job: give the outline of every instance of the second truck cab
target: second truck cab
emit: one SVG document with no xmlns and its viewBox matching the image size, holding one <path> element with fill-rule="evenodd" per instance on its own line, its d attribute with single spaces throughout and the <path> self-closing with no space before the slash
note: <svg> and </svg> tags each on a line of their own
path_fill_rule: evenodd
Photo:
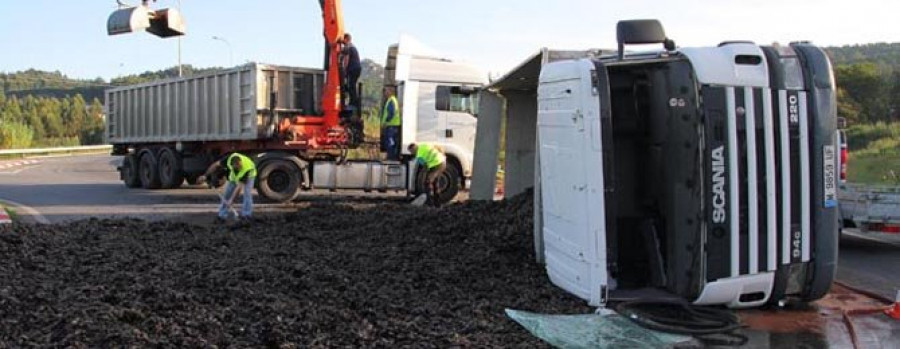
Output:
<svg viewBox="0 0 900 349">
<path fill-rule="evenodd" d="M 823 50 L 807 43 L 793 43 L 788 46 L 759 46 L 749 42 L 727 42 L 715 47 L 676 49 L 657 21 L 628 21 L 619 23 L 620 54 L 549 63 L 542 68 L 538 88 L 538 128 L 541 186 L 542 231 L 547 269 L 552 282 L 597 306 L 642 288 L 657 288 L 700 304 L 724 304 L 734 307 L 755 306 L 792 297 L 804 300 L 817 300 L 828 291 L 836 270 L 838 218 L 836 196 L 839 146 L 835 144 L 836 110 L 834 80 L 831 65 Z M 666 50 L 626 55 L 622 46 L 632 43 L 665 43 Z"/>
</svg>

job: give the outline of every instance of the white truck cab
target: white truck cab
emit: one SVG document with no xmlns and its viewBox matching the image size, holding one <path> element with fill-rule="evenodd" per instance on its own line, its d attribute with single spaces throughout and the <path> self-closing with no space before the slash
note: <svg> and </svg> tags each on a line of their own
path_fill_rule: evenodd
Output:
<svg viewBox="0 0 900 349">
<path fill-rule="evenodd" d="M 409 144 L 415 142 L 427 142 L 441 146 L 448 156 L 448 172 L 458 174 L 461 186 L 465 187 L 467 180 L 471 177 L 477 120 L 478 90 L 488 82 L 487 73 L 471 64 L 448 59 L 418 42 L 409 36 L 403 35 L 397 44 L 390 46 L 385 68 L 385 85 L 396 86 L 402 116 L 401 137 L 402 153 L 409 155 L 406 149 Z"/>
<path fill-rule="evenodd" d="M 657 21 L 624 21 L 619 23 L 619 55 L 549 62 L 541 68 L 537 91 L 537 124 L 540 184 L 540 231 L 547 271 L 553 283 L 596 306 L 642 289 L 655 288 L 700 304 L 722 304 L 734 307 L 752 307 L 789 298 L 816 300 L 828 291 L 836 269 L 838 222 L 836 194 L 837 145 L 834 138 L 836 123 L 834 78 L 829 60 L 821 49 L 806 43 L 768 47 L 746 42 L 727 42 L 715 47 L 676 48 Z M 646 53 L 624 54 L 625 43 L 665 43 L 666 50 Z"/>
</svg>

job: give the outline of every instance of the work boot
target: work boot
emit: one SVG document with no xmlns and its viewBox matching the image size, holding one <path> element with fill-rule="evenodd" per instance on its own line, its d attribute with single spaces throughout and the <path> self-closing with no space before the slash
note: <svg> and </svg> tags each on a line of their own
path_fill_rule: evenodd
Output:
<svg viewBox="0 0 900 349">
<path fill-rule="evenodd" d="M 223 217 L 218 216 L 214 219 L 214 223 L 217 225 L 223 225 L 227 223 L 227 219 Z"/>
<path fill-rule="evenodd" d="M 253 220 L 252 216 L 242 216 L 238 217 L 238 225 L 244 227 L 248 227 L 252 224 Z"/>
</svg>

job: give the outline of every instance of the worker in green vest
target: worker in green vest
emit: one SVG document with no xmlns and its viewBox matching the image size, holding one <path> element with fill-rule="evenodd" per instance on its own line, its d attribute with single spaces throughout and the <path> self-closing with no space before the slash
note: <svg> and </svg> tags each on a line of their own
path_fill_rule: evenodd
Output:
<svg viewBox="0 0 900 349">
<path fill-rule="evenodd" d="M 446 156 L 443 151 L 439 146 L 427 143 L 411 143 L 408 147 L 409 152 L 414 156 L 419 166 L 423 167 L 427 170 L 426 179 L 426 186 L 429 202 L 434 205 L 439 205 L 439 201 L 437 197 L 438 191 L 436 180 L 439 176 L 443 174 L 446 169 Z"/>
<path fill-rule="evenodd" d="M 381 115 L 382 137 L 382 147 L 387 154 L 387 160 L 400 160 L 400 136 L 401 118 L 399 104 L 396 95 L 394 86 L 385 86 L 383 92 L 385 100 Z"/>
<path fill-rule="evenodd" d="M 242 154 L 235 152 L 213 163 L 203 175 L 197 179 L 203 183 L 211 175 L 222 169 L 227 169 L 227 182 L 224 196 L 221 197 L 221 202 L 218 212 L 218 220 L 223 221 L 227 219 L 229 210 L 234 200 L 239 192 L 243 192 L 243 203 L 241 212 L 238 219 L 247 220 L 251 219 L 253 206 L 252 191 L 257 174 L 256 165 L 252 159 Z"/>
</svg>

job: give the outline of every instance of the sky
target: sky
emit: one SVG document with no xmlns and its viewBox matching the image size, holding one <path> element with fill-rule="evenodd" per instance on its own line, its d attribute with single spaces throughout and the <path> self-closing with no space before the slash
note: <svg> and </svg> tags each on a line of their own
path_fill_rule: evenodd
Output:
<svg viewBox="0 0 900 349">
<path fill-rule="evenodd" d="M 618 20 L 653 18 L 661 20 L 668 36 L 679 46 L 713 46 L 723 41 L 750 40 L 760 44 L 806 40 L 824 46 L 900 41 L 900 0 L 579 0 L 461 0 L 445 1 L 423 0 L 342 0 L 345 29 L 352 34 L 361 56 L 383 64 L 388 46 L 405 33 L 450 58 L 474 63 L 495 77 L 503 74 L 543 47 L 562 49 L 616 48 L 615 25 Z M 177 65 L 178 40 L 162 39 L 147 33 L 106 36 L 107 17 L 117 8 L 116 0 L 0 0 L 0 72 L 13 72 L 32 68 L 60 72 L 74 78 L 105 78 L 161 69 Z M 150 7 L 159 8 L 180 7 L 187 24 L 187 35 L 182 38 L 182 62 L 199 67 L 239 65 L 249 61 L 303 67 L 322 67 L 323 55 L 321 12 L 317 0 L 159 0 Z"/>
</svg>

